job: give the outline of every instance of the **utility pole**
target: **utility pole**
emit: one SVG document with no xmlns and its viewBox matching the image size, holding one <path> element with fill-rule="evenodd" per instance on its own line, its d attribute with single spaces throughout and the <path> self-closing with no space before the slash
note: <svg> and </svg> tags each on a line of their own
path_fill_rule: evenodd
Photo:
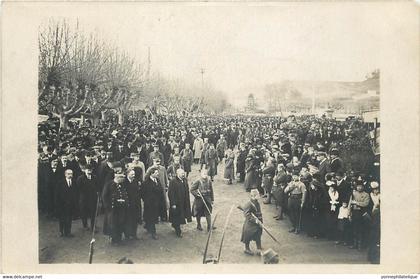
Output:
<svg viewBox="0 0 420 279">
<path fill-rule="evenodd" d="M 147 82 L 149 85 L 150 81 L 150 75 L 151 65 L 151 61 L 150 46 L 148 46 L 148 57 L 147 72 Z"/>
<path fill-rule="evenodd" d="M 313 84 L 312 89 L 312 114 L 315 114 L 315 87 Z"/>
<path fill-rule="evenodd" d="M 204 89 L 204 75 L 205 71 L 204 68 L 201 68 L 200 71 L 202 80 L 201 84 L 202 82 L 202 89 Z"/>
</svg>

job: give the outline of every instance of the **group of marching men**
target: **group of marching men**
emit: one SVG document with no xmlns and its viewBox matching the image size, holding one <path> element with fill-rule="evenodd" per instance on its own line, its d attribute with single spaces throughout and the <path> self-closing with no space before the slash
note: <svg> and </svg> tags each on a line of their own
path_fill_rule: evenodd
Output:
<svg viewBox="0 0 420 279">
<path fill-rule="evenodd" d="M 137 239 L 137 226 L 142 223 L 153 239 L 158 239 L 155 224 L 161 221 L 170 221 L 178 237 L 182 237 L 180 226 L 197 216 L 197 229 L 202 230 L 201 217 L 206 217 L 208 230 L 213 228 L 210 215 L 214 199 L 212 182 L 220 162 L 224 161 L 224 174 L 227 184 L 232 184 L 237 178 L 250 194 L 250 201 L 243 207 L 246 220 L 243 228 L 242 239 L 245 245 L 245 253 L 254 254 L 248 245 L 254 239 L 260 249 L 262 220 L 258 196 L 265 196 L 264 204 L 274 203 L 277 209 L 276 219 L 281 221 L 286 213 L 292 224 L 290 231 L 298 234 L 303 231 L 315 238 L 326 237 L 359 249 L 367 245 L 378 245 L 380 227 L 379 216 L 380 202 L 379 183 L 365 176 L 345 171 L 344 163 L 339 156 L 339 146 L 355 124 L 315 118 L 288 119 L 274 118 L 221 117 L 214 116 L 201 118 L 187 119 L 160 118 L 152 120 L 132 119 L 123 127 L 112 123 L 98 127 L 71 127 L 67 130 L 57 132 L 55 127 L 40 127 L 40 148 L 38 192 L 40 210 L 59 220 L 60 236 L 71 237 L 71 222 L 80 217 L 85 230 L 94 230 L 96 214 L 104 214 L 103 233 L 110 236 L 112 243 L 119 244 L 123 239 Z M 188 177 L 193 163 L 200 163 L 201 176 L 188 187 Z M 183 129 L 170 129 L 170 123 L 178 123 Z M 196 198 L 190 206 L 190 192 Z"/>
<path fill-rule="evenodd" d="M 206 217 L 208 231 L 210 228 L 211 220 L 210 216 L 214 197 L 211 178 L 209 177 L 207 168 L 202 168 L 200 178 L 193 183 L 190 190 L 184 165 L 180 163 L 180 157 L 175 155 L 167 169 L 162 165 L 159 156 L 152 158 L 152 165 L 145 170 L 144 163 L 139 160 L 139 154 L 131 153 L 131 162 L 124 165 L 118 161 L 114 161 L 112 152 L 107 152 L 106 157 L 101 159 L 93 152 L 86 152 L 76 160 L 71 152 L 67 154 L 61 154 L 59 159 L 51 155 L 51 167 L 49 171 L 49 181 L 54 189 L 54 209 L 53 213 L 59 220 L 60 237 L 73 237 L 71 230 L 72 220 L 81 217 L 83 227 L 87 230 L 92 230 L 96 227 L 95 217 L 100 213 L 104 213 L 103 233 L 110 236 L 112 244 L 119 244 L 123 239 L 137 239 L 137 230 L 138 224 L 144 224 L 144 227 L 153 239 L 158 239 L 155 225 L 160 221 L 170 221 L 178 237 L 182 237 L 180 225 L 191 221 L 192 216 L 197 217 L 197 230 L 202 230 L 201 217 Z M 190 192 L 196 197 L 192 209 L 190 203 Z"/>
</svg>

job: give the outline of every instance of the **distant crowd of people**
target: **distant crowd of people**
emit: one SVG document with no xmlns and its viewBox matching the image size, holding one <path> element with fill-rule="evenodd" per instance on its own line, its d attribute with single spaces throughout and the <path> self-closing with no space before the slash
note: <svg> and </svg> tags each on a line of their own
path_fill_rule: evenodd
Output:
<svg viewBox="0 0 420 279">
<path fill-rule="evenodd" d="M 153 239 L 158 239 L 155 225 L 160 221 L 170 221 L 177 236 L 182 237 L 181 225 L 191 221 L 196 216 L 197 229 L 202 231 L 201 216 L 206 218 L 208 230 L 212 229 L 211 214 L 214 195 L 212 182 L 217 174 L 219 164 L 224 169 L 223 176 L 227 184 L 243 183 L 244 189 L 255 194 L 255 190 L 265 198 L 264 203 L 275 205 L 277 214 L 273 217 L 280 221 L 287 216 L 291 223 L 290 232 L 298 234 L 304 232 L 312 238 L 327 238 L 341 244 L 361 250 L 367 247 L 370 261 L 375 262 L 379 261 L 380 227 L 380 204 L 379 177 L 371 173 L 355 172 L 339 155 L 344 151 L 343 143 L 353 136 L 352 131 L 358 129 L 367 130 L 364 124 L 357 120 L 339 121 L 311 116 L 292 117 L 200 116 L 189 117 L 161 116 L 150 119 L 141 114 L 130 116 L 122 126 L 112 119 L 97 126 L 86 123 L 69 125 L 68 129 L 59 129 L 56 120 L 51 119 L 39 125 L 39 169 L 38 184 L 39 210 L 52 218 L 59 218 L 59 234 L 64 237 L 72 237 L 71 228 L 72 220 L 80 218 L 85 229 L 93 230 L 97 213 L 104 214 L 103 233 L 109 236 L 112 243 L 119 244 L 124 239 L 137 239 L 137 226 L 142 223 Z M 201 176 L 189 186 L 188 178 L 194 164 L 198 164 Z M 244 241 L 249 254 L 249 242 L 252 238 Z M 195 200 L 190 204 L 190 192 Z"/>
</svg>

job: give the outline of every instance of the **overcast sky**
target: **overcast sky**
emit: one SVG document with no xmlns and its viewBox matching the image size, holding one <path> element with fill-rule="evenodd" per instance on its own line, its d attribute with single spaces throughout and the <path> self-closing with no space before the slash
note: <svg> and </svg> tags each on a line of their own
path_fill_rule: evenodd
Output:
<svg viewBox="0 0 420 279">
<path fill-rule="evenodd" d="M 142 60 L 147 59 L 147 46 L 151 47 L 152 70 L 158 70 L 169 77 L 182 78 L 190 82 L 200 84 L 201 80 L 200 67 L 205 69 L 204 79 L 228 94 L 233 98 L 250 88 L 285 79 L 304 80 L 329 80 L 352 81 L 362 80 L 367 72 L 379 67 L 381 45 L 387 43 L 379 30 L 384 29 L 383 14 L 363 9 L 364 5 L 336 5 L 317 3 L 317 6 L 301 4 L 274 6 L 233 7 L 223 6 L 197 6 L 193 7 L 161 5 L 146 5 L 127 5 L 116 10 L 112 17 L 101 15 L 101 11 L 97 10 L 94 16 L 81 13 L 79 17 L 80 23 L 87 29 L 95 29 L 106 39 L 112 41 Z"/>
</svg>

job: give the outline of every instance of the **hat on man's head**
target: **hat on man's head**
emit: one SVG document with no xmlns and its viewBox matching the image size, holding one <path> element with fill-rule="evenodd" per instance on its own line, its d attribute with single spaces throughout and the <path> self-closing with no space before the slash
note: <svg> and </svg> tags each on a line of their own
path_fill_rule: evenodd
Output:
<svg viewBox="0 0 420 279">
<path fill-rule="evenodd" d="M 323 156 L 326 157 L 327 155 L 324 151 L 320 151 L 316 154 L 319 156 Z"/>
<path fill-rule="evenodd" d="M 343 171 L 340 171 L 340 170 L 336 172 L 335 175 L 336 176 L 338 176 L 343 177 L 344 175 Z"/>
<path fill-rule="evenodd" d="M 58 156 L 54 155 L 53 156 L 52 155 L 50 159 L 52 163 L 53 160 L 54 161 L 58 161 Z"/>
<path fill-rule="evenodd" d="M 259 191 L 256 189 L 251 189 L 250 194 L 255 194 L 259 195 Z"/>
<path fill-rule="evenodd" d="M 312 180 L 312 175 L 308 172 L 302 175 L 302 179 L 307 182 L 311 182 Z"/>
<path fill-rule="evenodd" d="M 327 186 L 330 187 L 336 186 L 336 183 L 334 181 L 328 180 L 326 183 Z"/>
<path fill-rule="evenodd" d="M 338 156 L 339 154 L 339 152 L 337 148 L 333 148 L 330 153 L 330 155 L 333 155 Z"/>
<path fill-rule="evenodd" d="M 82 169 L 87 170 L 93 170 L 93 167 L 90 165 L 84 165 L 83 164 Z"/>
<path fill-rule="evenodd" d="M 355 182 L 355 183 L 356 186 L 361 185 L 359 186 L 364 186 L 363 181 L 364 180 L 359 180 L 358 178 Z"/>
<path fill-rule="evenodd" d="M 374 189 L 375 189 L 379 188 L 379 183 L 375 181 L 372 181 L 370 184 L 371 188 Z"/>
</svg>

